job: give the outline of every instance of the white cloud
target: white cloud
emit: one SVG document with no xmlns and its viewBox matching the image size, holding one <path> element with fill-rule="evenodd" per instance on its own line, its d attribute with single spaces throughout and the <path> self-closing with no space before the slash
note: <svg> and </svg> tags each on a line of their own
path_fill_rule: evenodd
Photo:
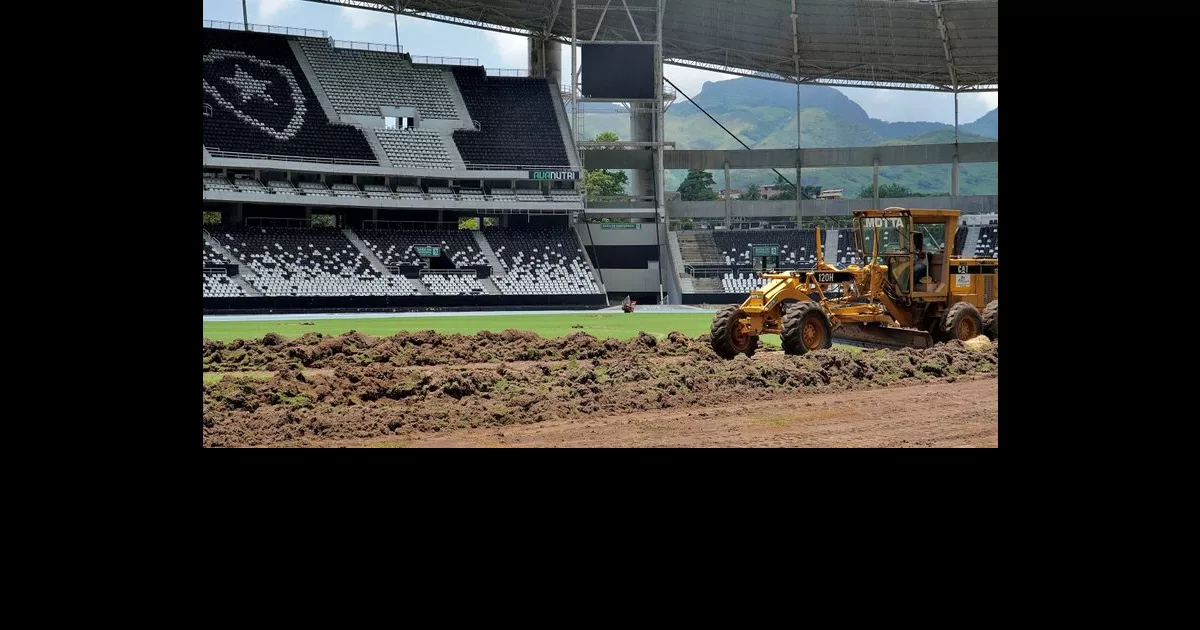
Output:
<svg viewBox="0 0 1200 630">
<path fill-rule="evenodd" d="M 998 91 L 993 91 L 991 92 L 984 92 L 971 95 L 974 98 L 979 100 L 986 106 L 989 111 L 998 107 Z"/>
<path fill-rule="evenodd" d="M 703 84 L 708 81 L 722 81 L 737 78 L 737 76 L 705 70 L 671 65 L 663 65 L 663 71 L 665 76 L 681 90 L 693 99 L 702 91 Z M 682 96 L 677 99 L 678 102 L 687 102 Z"/>
<path fill-rule="evenodd" d="M 266 20 L 295 5 L 300 0 L 257 0 L 256 15 L 258 20 Z"/>
<path fill-rule="evenodd" d="M 528 65 L 528 38 L 491 31 L 485 31 L 486 38 L 491 42 L 499 57 L 499 62 L 503 68 L 525 69 Z"/>
<path fill-rule="evenodd" d="M 384 26 L 391 27 L 393 22 L 392 15 L 377 11 L 347 7 L 340 7 L 340 14 L 343 20 L 356 30 L 362 30 L 374 26 Z"/>
</svg>

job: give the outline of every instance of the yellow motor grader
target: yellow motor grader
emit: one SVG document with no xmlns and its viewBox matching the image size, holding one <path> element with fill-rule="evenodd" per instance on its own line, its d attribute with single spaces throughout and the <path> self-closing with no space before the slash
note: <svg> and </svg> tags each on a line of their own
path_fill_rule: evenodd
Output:
<svg viewBox="0 0 1200 630">
<path fill-rule="evenodd" d="M 972 338 L 982 333 L 995 340 L 998 333 L 998 259 L 963 258 L 953 255 L 959 210 L 908 209 L 891 207 L 881 210 L 862 210 L 853 212 L 853 231 L 857 262 L 841 269 L 823 262 L 820 228 L 816 228 L 816 268 L 810 271 L 765 272 L 758 275 L 768 282 L 754 292 L 740 305 L 730 305 L 716 312 L 711 327 L 711 346 L 724 359 L 732 359 L 739 354 L 753 355 L 763 334 L 780 334 L 784 352 L 797 355 L 831 346 L 834 338 L 843 343 L 868 347 L 928 347 L 939 341 Z"/>
</svg>

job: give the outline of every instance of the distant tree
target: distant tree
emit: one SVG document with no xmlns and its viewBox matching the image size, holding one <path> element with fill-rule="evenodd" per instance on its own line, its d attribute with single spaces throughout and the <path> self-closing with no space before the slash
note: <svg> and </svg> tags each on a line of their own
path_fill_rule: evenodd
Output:
<svg viewBox="0 0 1200 630">
<path fill-rule="evenodd" d="M 336 220 L 335 215 L 327 214 L 312 214 L 310 220 L 310 227 L 334 227 Z"/>
<path fill-rule="evenodd" d="M 683 201 L 705 201 L 718 199 L 718 194 L 711 188 L 716 184 L 710 172 L 699 169 L 690 169 L 685 179 L 677 189 Z"/>
<path fill-rule="evenodd" d="M 879 188 L 879 198 L 922 197 L 927 195 L 913 191 L 907 187 L 900 184 L 893 183 L 881 184 Z M 860 192 L 859 198 L 874 198 L 874 190 L 873 185 L 866 185 Z"/>
<path fill-rule="evenodd" d="M 600 169 L 593 169 L 584 171 L 584 187 L 588 201 L 594 201 L 599 197 L 607 197 L 627 195 L 628 175 L 625 171 L 612 171 Z M 619 137 L 614 131 L 604 131 L 593 138 L 597 142 L 614 142 L 619 141 Z"/>
<path fill-rule="evenodd" d="M 741 197 L 742 200 L 752 201 L 762 199 L 757 183 L 750 183 L 745 192 Z"/>
<path fill-rule="evenodd" d="M 801 188 L 805 195 L 809 198 L 815 199 L 819 197 L 822 191 L 822 187 L 818 185 L 806 185 Z"/>
<path fill-rule="evenodd" d="M 461 230 L 475 230 L 479 229 L 479 217 L 468 217 L 466 218 L 460 218 L 458 222 L 458 228 Z"/>
<path fill-rule="evenodd" d="M 599 133 L 596 137 L 595 135 L 594 141 L 601 142 L 616 142 L 620 141 L 618 134 L 612 131 L 606 131 Z M 606 149 L 609 147 L 605 147 Z"/>
<path fill-rule="evenodd" d="M 204 226 L 217 225 L 221 224 L 222 215 L 220 211 L 203 211 L 203 222 Z"/>
<path fill-rule="evenodd" d="M 599 198 L 619 196 L 627 194 L 623 181 L 618 181 L 614 174 L 603 170 L 591 170 L 585 172 L 584 179 L 585 192 L 588 201 L 595 201 Z M 625 173 L 619 173 L 622 177 Z"/>
</svg>

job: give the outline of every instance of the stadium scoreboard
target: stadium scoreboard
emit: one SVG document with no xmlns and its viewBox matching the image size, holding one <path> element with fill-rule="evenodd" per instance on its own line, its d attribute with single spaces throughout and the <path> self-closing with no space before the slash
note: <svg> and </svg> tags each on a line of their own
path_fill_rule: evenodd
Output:
<svg viewBox="0 0 1200 630">
<path fill-rule="evenodd" d="M 413 247 L 418 256 L 426 258 L 436 258 L 441 256 L 441 250 L 440 246 L 425 245 L 419 245 Z"/>
</svg>

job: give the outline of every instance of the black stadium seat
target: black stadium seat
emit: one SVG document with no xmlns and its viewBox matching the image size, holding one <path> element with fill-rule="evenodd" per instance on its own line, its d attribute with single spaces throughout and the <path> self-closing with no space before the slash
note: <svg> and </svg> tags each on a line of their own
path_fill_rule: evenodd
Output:
<svg viewBox="0 0 1200 630">
<path fill-rule="evenodd" d="M 347 125 L 331 124 L 314 95 L 285 36 L 205 28 L 203 39 L 203 100 L 211 109 L 211 115 L 203 116 L 203 143 L 210 150 L 285 156 L 366 161 L 374 164 L 378 163 L 368 142 L 358 128 Z"/>
<path fill-rule="evenodd" d="M 570 166 L 549 86 L 545 78 L 488 77 L 481 67 L 454 66 L 452 70 L 471 118 L 479 124 L 480 130 L 459 130 L 452 133 L 455 143 L 468 168 L 483 168 L 475 165 L 545 166 Z"/>
</svg>

